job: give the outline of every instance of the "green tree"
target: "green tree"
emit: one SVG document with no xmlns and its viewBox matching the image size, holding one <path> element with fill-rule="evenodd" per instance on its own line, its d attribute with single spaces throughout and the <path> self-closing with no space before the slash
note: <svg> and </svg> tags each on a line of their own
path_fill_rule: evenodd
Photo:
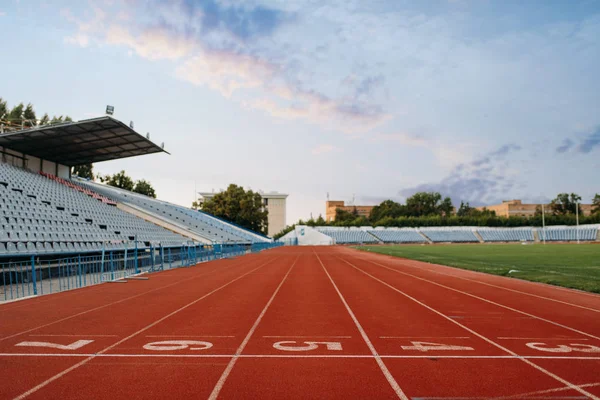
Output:
<svg viewBox="0 0 600 400">
<path fill-rule="evenodd" d="M 64 122 L 73 122 L 73 120 L 70 116 L 66 116 L 64 119 Z"/>
<path fill-rule="evenodd" d="M 274 235 L 272 239 L 277 240 L 285 235 L 290 232 L 294 230 L 296 225 L 295 224 L 291 226 L 286 226 L 283 230 Z"/>
<path fill-rule="evenodd" d="M 581 214 L 581 208 L 577 205 L 581 200 L 580 196 L 574 193 L 569 194 L 565 193 L 559 193 L 555 199 L 551 201 L 550 206 L 554 215 L 561 215 L 576 214 L 576 207 L 579 207 L 579 214 Z"/>
<path fill-rule="evenodd" d="M 395 218 L 406 214 L 406 207 L 398 203 L 391 200 L 386 200 L 381 203 L 372 209 L 369 217 L 370 221 L 374 223 L 386 217 Z"/>
<path fill-rule="evenodd" d="M 30 127 L 35 126 L 37 125 L 37 121 L 36 114 L 34 110 L 32 103 L 28 103 L 28 104 L 23 112 L 23 126 L 26 127 Z"/>
<path fill-rule="evenodd" d="M 592 214 L 600 214 L 600 194 L 595 194 L 595 195 L 592 201 L 593 208 L 592 209 Z"/>
<path fill-rule="evenodd" d="M 266 234 L 268 227 L 268 212 L 264 207 L 261 195 L 250 190 L 246 191 L 240 186 L 234 184 L 230 184 L 227 190 L 217 194 L 211 199 L 206 201 L 203 206 L 204 211 L 217 217 L 225 219 L 250 230 Z"/>
<path fill-rule="evenodd" d="M 135 184 L 133 191 L 134 192 L 145 195 L 149 197 L 156 198 L 156 194 L 155 190 L 151 184 L 147 181 L 143 179 L 142 180 L 138 180 Z"/>
<path fill-rule="evenodd" d="M 0 121 L 6 120 L 8 117 L 9 110 L 8 109 L 7 102 L 1 98 L 0 99 Z"/>
<path fill-rule="evenodd" d="M 40 127 L 41 125 L 45 125 L 49 123 L 50 121 L 50 119 L 47 113 L 46 112 L 40 120 L 39 123 Z"/>
<path fill-rule="evenodd" d="M 132 191 L 134 187 L 134 183 L 132 179 L 127 175 L 124 170 L 120 171 L 120 172 L 113 175 L 107 175 L 103 177 L 99 176 L 100 180 L 108 185 L 119 188 L 127 190 Z"/>
<path fill-rule="evenodd" d="M 325 226 L 327 224 L 325 220 L 324 219 L 320 213 L 319 216 L 316 221 L 316 226 Z"/>
<path fill-rule="evenodd" d="M 355 214 L 346 210 L 337 207 L 335 217 L 335 221 L 336 225 L 341 225 L 348 222 L 352 221 L 356 218 L 358 214 L 357 213 Z M 356 212 L 356 209 L 352 210 Z"/>
<path fill-rule="evenodd" d="M 450 216 L 453 210 L 452 200 L 448 197 L 442 199 L 442 195 L 438 192 L 418 192 L 407 199 L 406 204 L 408 215 L 415 216 L 439 215 Z"/>
<path fill-rule="evenodd" d="M 94 180 L 93 165 L 93 164 L 89 163 L 91 164 L 84 164 L 73 167 L 72 171 L 72 175 L 73 174 L 85 179 Z"/>
<path fill-rule="evenodd" d="M 8 121 L 13 125 L 21 125 L 23 119 L 24 105 L 23 103 L 19 103 L 17 106 L 13 107 L 9 113 L 8 114 Z"/>
</svg>

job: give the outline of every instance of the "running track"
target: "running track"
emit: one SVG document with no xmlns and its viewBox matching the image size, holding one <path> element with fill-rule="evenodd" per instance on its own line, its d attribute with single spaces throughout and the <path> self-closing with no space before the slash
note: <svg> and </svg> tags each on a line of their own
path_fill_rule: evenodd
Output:
<svg viewBox="0 0 600 400">
<path fill-rule="evenodd" d="M 125 399 L 269 398 L 480 399 L 600 399 L 600 296 L 542 285 L 336 247 L 285 247 L 233 259 L 227 259 L 149 275 L 149 280 L 132 280 L 122 284 L 107 284 L 0 305 L 0 399 L 77 399 L 88 398 Z"/>
</svg>

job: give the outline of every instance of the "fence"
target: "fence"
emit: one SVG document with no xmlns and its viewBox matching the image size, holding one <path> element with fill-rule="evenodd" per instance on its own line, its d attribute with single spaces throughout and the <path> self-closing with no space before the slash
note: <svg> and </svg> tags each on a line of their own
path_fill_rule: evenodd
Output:
<svg viewBox="0 0 600 400">
<path fill-rule="evenodd" d="M 215 245 L 210 248 L 200 246 L 188 245 L 175 248 L 165 248 L 161 246 L 138 249 L 111 251 L 104 251 L 100 254 L 90 255 L 76 255 L 57 259 L 41 260 L 35 255 L 23 260 L 0 263 L 0 302 L 31 296 L 54 293 L 120 279 L 138 274 L 165 270 L 173 268 L 188 267 L 204 262 L 222 258 L 229 258 L 280 246 L 278 243 L 262 243 L 249 246 L 235 245 Z"/>
</svg>

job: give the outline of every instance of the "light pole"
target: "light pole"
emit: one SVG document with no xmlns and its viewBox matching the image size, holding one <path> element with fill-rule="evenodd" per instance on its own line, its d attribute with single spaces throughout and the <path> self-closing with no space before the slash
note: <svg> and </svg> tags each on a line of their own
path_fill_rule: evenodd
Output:
<svg viewBox="0 0 600 400">
<path fill-rule="evenodd" d="M 579 202 L 576 202 L 576 236 L 578 245 L 580 243 L 579 234 L 579 216 L 578 212 L 579 208 Z"/>
<path fill-rule="evenodd" d="M 542 204 L 542 213 L 543 233 L 543 243 L 546 244 L 546 240 L 545 225 L 545 211 L 544 204 Z"/>
</svg>

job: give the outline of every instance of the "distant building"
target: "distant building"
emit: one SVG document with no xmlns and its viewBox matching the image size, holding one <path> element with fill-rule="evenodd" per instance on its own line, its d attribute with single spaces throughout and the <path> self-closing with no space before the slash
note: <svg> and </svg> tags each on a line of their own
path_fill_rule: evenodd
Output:
<svg viewBox="0 0 600 400">
<path fill-rule="evenodd" d="M 375 206 L 346 206 L 344 201 L 326 201 L 326 222 L 330 222 L 335 220 L 336 213 L 336 209 L 341 209 L 352 213 L 356 209 L 358 216 L 363 216 L 367 218 L 370 216 L 371 211 Z"/>
<path fill-rule="evenodd" d="M 259 191 L 259 193 L 262 197 L 264 206 L 268 211 L 268 236 L 272 237 L 274 235 L 282 231 L 286 226 L 286 200 L 289 195 L 276 192 L 272 192 L 266 193 Z M 198 199 L 200 208 L 202 208 L 203 203 L 218 194 L 214 192 L 198 192 L 200 198 Z"/>
<path fill-rule="evenodd" d="M 543 206 L 540 204 L 523 204 L 521 200 L 515 200 L 505 200 L 500 204 L 481 207 L 477 207 L 478 210 L 483 210 L 484 208 L 488 210 L 495 211 L 497 216 L 507 217 L 512 216 L 530 217 L 534 216 L 537 208 Z M 592 212 L 593 205 L 589 204 L 580 204 L 581 211 L 584 216 L 589 216 Z M 549 204 L 545 204 L 544 207 L 545 214 L 551 214 L 552 210 Z"/>
</svg>

